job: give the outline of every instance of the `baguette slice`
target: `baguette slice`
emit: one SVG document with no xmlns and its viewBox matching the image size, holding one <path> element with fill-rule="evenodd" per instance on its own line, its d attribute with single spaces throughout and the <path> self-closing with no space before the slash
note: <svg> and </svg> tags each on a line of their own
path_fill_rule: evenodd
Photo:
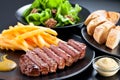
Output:
<svg viewBox="0 0 120 80">
<path fill-rule="evenodd" d="M 117 24 L 118 20 L 119 22 L 120 17 L 120 13 L 116 12 L 109 11 L 107 14 L 107 19 L 115 24 Z"/>
<path fill-rule="evenodd" d="M 108 35 L 106 43 L 106 46 L 111 49 L 115 49 L 113 48 L 117 47 L 118 43 L 119 45 L 120 37 L 120 30 L 116 29 L 111 29 L 111 30 Z"/>
<path fill-rule="evenodd" d="M 116 27 L 114 28 L 120 31 L 120 26 L 118 26 Z"/>
<path fill-rule="evenodd" d="M 92 20 L 91 20 L 87 26 L 87 32 L 91 37 L 93 35 L 95 28 L 104 22 L 108 20 L 104 17 L 102 16 L 96 18 Z"/>
<path fill-rule="evenodd" d="M 106 42 L 107 37 L 110 30 L 111 29 L 115 27 L 115 26 L 112 22 L 108 21 L 107 21 L 102 24 L 96 27 L 94 32 L 93 37 L 97 43 L 102 44 Z"/>
<path fill-rule="evenodd" d="M 107 11 L 105 10 L 99 10 L 95 11 L 88 16 L 84 23 L 86 25 L 88 25 L 90 21 L 98 17 L 102 16 L 107 17 Z"/>
</svg>

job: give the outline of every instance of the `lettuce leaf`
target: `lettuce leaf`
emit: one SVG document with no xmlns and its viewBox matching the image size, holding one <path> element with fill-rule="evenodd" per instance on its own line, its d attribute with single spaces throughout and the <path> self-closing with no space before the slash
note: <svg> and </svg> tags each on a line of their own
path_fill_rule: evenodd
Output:
<svg viewBox="0 0 120 80">
<path fill-rule="evenodd" d="M 33 13 L 29 14 L 26 18 L 26 20 L 28 23 L 32 23 L 31 22 L 36 25 L 40 25 L 40 24 L 44 25 L 44 22 L 48 19 L 52 17 L 51 10 L 49 9 L 45 9 L 45 11 L 43 11 L 40 13 Z"/>
<path fill-rule="evenodd" d="M 79 21 L 81 19 L 78 17 L 78 13 L 83 9 L 80 7 L 79 6 L 77 3 L 74 8 L 71 9 L 71 10 L 67 13 L 75 19 L 75 23 Z"/>
<path fill-rule="evenodd" d="M 45 9 L 45 11 L 42 11 L 40 14 L 40 21 L 44 26 L 44 22 L 53 16 L 52 15 L 52 14 L 50 9 Z"/>
<path fill-rule="evenodd" d="M 71 7 L 73 6 L 68 2 L 70 1 L 66 1 L 62 4 L 61 5 L 60 7 L 59 5 L 57 12 L 55 20 L 56 19 L 57 19 L 59 23 L 65 24 L 61 26 L 72 24 L 74 24 L 79 21 L 78 12 L 79 14 L 79 12 L 82 8 L 78 6 L 80 5 L 76 4 L 75 7 Z M 74 20 L 75 21 L 72 21 L 68 18 L 65 17 L 65 15 L 67 15 L 71 16 Z"/>
<path fill-rule="evenodd" d="M 80 18 L 78 17 L 78 13 L 83 9 L 77 4 L 73 7 L 69 1 L 70 0 L 34 0 L 34 1 L 30 7 L 30 8 L 25 11 L 23 15 L 25 18 L 25 19 L 28 23 L 33 22 L 33 24 L 38 25 L 44 25 L 44 23 L 46 20 L 50 18 L 54 18 L 57 22 L 57 23 L 56 27 L 61 26 L 67 25 L 71 25 L 76 23 L 79 22 Z M 40 10 L 36 13 L 31 13 L 32 9 L 35 9 L 33 8 Z M 56 9 L 57 11 L 57 12 L 54 16 L 51 11 L 52 9 Z M 74 21 L 73 21 L 69 18 L 68 18 L 64 16 L 68 15 L 72 18 L 73 18 Z"/>
<path fill-rule="evenodd" d="M 46 7 L 51 9 L 55 8 L 55 9 L 59 7 L 64 1 L 67 1 L 65 0 L 48 0 L 47 4 L 46 2 Z"/>
<path fill-rule="evenodd" d="M 26 16 L 26 21 L 29 23 L 33 23 L 35 25 L 40 25 L 42 23 L 38 20 L 40 19 L 39 13 L 34 13 L 32 14 L 28 14 L 30 15 Z"/>
</svg>

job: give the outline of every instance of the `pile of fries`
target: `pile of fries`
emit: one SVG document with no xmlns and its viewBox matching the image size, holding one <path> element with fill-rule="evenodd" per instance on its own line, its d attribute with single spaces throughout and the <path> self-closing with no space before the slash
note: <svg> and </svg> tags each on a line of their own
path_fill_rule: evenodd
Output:
<svg viewBox="0 0 120 80">
<path fill-rule="evenodd" d="M 0 48 L 3 49 L 10 50 L 8 49 L 15 50 L 23 50 L 25 51 L 35 49 L 33 48 L 38 47 L 42 48 L 44 46 L 48 47 L 52 44 L 57 45 L 57 43 L 58 43 L 60 39 L 57 38 L 56 35 L 57 37 L 57 32 L 49 28 L 42 27 L 33 25 L 34 24 L 24 25 L 20 23 L 18 23 L 18 24 L 14 26 L 10 26 L 9 29 L 5 30 L 4 29 L 0 35 Z"/>
</svg>

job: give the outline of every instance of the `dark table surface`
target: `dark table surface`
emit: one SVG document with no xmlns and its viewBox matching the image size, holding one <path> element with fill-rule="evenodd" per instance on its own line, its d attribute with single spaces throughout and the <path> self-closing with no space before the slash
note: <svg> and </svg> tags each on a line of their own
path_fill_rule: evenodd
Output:
<svg viewBox="0 0 120 80">
<path fill-rule="evenodd" d="M 11 25 L 15 25 L 18 22 L 16 18 L 15 17 L 15 11 L 22 6 L 24 6 L 25 5 L 33 2 L 33 0 L 1 0 L 0 3 L 0 11 L 1 9 L 0 14 L 0 32 L 4 29 Z M 70 0 L 71 3 L 77 3 L 88 9 L 91 13 L 92 12 L 96 10 L 103 9 L 111 11 L 115 11 L 120 12 L 120 0 Z M 114 76 L 106 78 L 101 76 L 98 74 L 97 73 L 93 68 L 92 65 L 83 72 L 75 76 L 68 78 L 68 80 L 77 80 L 75 79 L 84 80 L 120 80 L 120 71 Z M 96 56 L 98 56 L 102 55 L 101 52 L 100 52 L 93 48 L 95 51 L 96 52 Z"/>
</svg>

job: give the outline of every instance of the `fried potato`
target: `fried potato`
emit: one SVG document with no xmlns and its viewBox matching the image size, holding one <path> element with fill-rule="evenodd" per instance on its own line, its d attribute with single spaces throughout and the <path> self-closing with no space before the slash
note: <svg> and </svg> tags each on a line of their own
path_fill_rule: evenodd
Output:
<svg viewBox="0 0 120 80">
<path fill-rule="evenodd" d="M 6 50 L 10 49 L 13 50 L 23 50 L 25 51 L 35 49 L 33 48 L 39 47 L 41 48 L 45 46 L 48 47 L 51 45 L 49 44 L 53 44 L 57 45 L 57 43 L 58 43 L 60 39 L 59 40 L 56 36 L 58 35 L 57 32 L 49 28 L 42 27 L 38 26 L 34 26 L 31 22 L 29 25 L 24 25 L 20 23 L 18 23 L 18 24 L 14 26 L 10 26 L 9 29 L 7 29 L 3 30 L 1 34 L 0 35 L 0 44 L 1 42 L 0 47 L 2 49 L 6 49 Z"/>
</svg>

